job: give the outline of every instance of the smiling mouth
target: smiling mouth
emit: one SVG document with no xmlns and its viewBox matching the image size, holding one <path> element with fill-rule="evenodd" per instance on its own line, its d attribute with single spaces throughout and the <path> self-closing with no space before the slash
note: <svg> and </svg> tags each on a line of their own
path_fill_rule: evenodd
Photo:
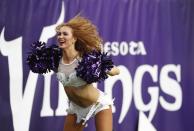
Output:
<svg viewBox="0 0 194 131">
<path fill-rule="evenodd" d="M 63 40 L 60 40 L 58 42 L 61 44 L 63 44 L 67 41 Z"/>
<path fill-rule="evenodd" d="M 59 42 L 59 44 L 57 45 L 61 46 L 65 45 L 65 42 Z"/>
</svg>

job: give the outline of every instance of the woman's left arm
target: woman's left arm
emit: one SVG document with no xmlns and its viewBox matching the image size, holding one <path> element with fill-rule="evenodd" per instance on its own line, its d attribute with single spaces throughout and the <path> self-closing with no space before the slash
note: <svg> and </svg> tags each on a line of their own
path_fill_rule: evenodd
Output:
<svg viewBox="0 0 194 131">
<path fill-rule="evenodd" d="M 119 71 L 118 67 L 114 66 L 111 70 L 106 73 L 111 76 L 118 75 L 120 74 L 120 69 Z"/>
</svg>

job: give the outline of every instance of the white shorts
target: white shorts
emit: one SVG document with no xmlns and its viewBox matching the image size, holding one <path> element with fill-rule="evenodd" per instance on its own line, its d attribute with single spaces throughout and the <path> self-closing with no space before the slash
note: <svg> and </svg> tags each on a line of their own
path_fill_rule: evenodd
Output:
<svg viewBox="0 0 194 131">
<path fill-rule="evenodd" d="M 90 118 L 94 116 L 99 112 L 103 110 L 108 109 L 113 105 L 113 100 L 105 93 L 99 90 L 99 92 L 100 94 L 98 99 L 96 103 L 92 105 L 91 105 L 88 107 L 84 108 L 78 105 L 71 101 L 70 101 L 69 105 L 69 109 L 67 109 L 67 113 L 70 114 L 76 114 L 77 118 L 76 123 L 80 123 L 82 119 L 83 121 L 82 125 L 83 124 L 85 124 Z"/>
</svg>

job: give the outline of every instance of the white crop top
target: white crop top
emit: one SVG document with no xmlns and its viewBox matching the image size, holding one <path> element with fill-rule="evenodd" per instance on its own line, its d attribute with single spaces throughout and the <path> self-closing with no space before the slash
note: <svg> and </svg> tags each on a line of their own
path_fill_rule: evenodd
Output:
<svg viewBox="0 0 194 131">
<path fill-rule="evenodd" d="M 62 57 L 59 63 L 57 75 L 58 80 L 62 83 L 64 87 L 68 86 L 79 87 L 87 84 L 87 82 L 82 79 L 81 78 L 76 76 L 76 71 L 75 69 L 78 65 L 79 60 L 78 59 L 74 59 L 74 61 L 73 62 L 69 64 L 65 64 L 62 59 Z"/>
</svg>

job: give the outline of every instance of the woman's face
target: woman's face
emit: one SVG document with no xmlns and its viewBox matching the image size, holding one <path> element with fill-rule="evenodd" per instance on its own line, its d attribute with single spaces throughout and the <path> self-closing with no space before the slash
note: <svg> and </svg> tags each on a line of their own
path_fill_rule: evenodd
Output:
<svg viewBox="0 0 194 131">
<path fill-rule="evenodd" d="M 59 48 L 66 49 L 72 46 L 74 46 L 76 40 L 75 39 L 72 32 L 72 28 L 71 28 L 67 26 L 64 26 L 60 28 L 57 32 L 57 37 Z"/>
</svg>

